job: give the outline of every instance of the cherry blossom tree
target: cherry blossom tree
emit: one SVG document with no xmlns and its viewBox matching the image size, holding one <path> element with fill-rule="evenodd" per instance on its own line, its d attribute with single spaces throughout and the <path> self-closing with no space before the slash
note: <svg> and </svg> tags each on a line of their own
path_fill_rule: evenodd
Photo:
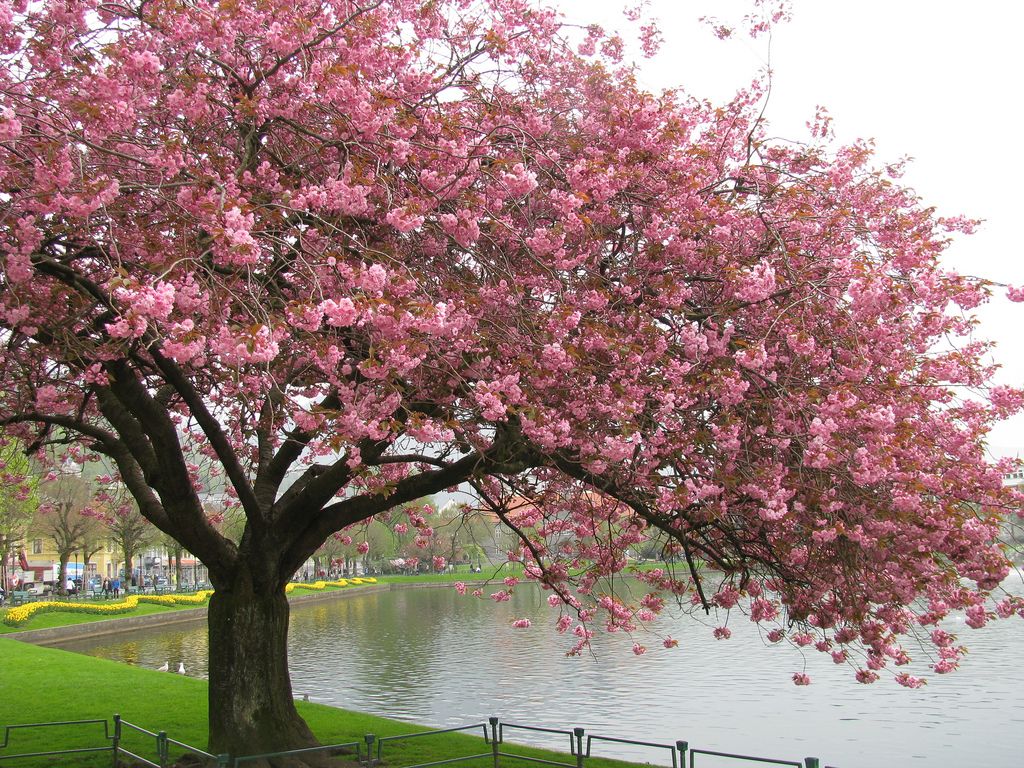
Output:
<svg viewBox="0 0 1024 768">
<path fill-rule="evenodd" d="M 867 681 L 908 659 L 899 636 L 930 631 L 938 672 L 956 667 L 961 646 L 934 625 L 950 611 L 965 610 L 972 627 L 1021 609 L 1013 600 L 988 601 L 1008 569 L 998 538 L 1000 517 L 1018 504 L 985 454 L 985 433 L 993 421 L 1021 409 L 1021 392 L 990 385 L 989 345 L 971 338 L 972 313 L 992 287 L 945 270 L 938 260 L 949 237 L 972 223 L 937 217 L 897 182 L 898 167 L 875 168 L 868 145 L 833 146 L 821 120 L 802 144 L 769 140 L 760 117 L 765 89 L 758 83 L 723 106 L 638 89 L 615 34 L 563 28 L 554 12 L 527 0 L 237 0 L 222 4 L 191 0 L 4 0 L 0 14 L 0 228 L 1 424 L 35 452 L 55 445 L 108 458 L 146 519 L 204 561 L 216 591 L 210 603 L 210 747 L 240 754 L 314 743 L 293 705 L 286 661 L 287 581 L 330 535 L 451 487 L 464 487 L 519 537 L 512 555 L 567 611 L 557 623 L 578 652 L 598 625 L 627 630 L 654 617 L 671 595 L 699 609 L 744 611 L 775 639 L 816 645 Z M 646 573 L 649 590 L 635 600 L 601 592 L 600 579 L 624 569 L 628 550 L 656 534 L 680 569 Z M 237 540 L 221 533 L 204 512 L 194 452 L 216 463 L 245 521 Z M 402 513 L 391 521 L 428 534 L 424 517 Z"/>
</svg>

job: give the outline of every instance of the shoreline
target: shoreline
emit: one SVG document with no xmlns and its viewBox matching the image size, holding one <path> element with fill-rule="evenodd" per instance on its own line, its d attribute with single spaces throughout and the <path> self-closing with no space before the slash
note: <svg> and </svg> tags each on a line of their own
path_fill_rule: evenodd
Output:
<svg viewBox="0 0 1024 768">
<path fill-rule="evenodd" d="M 2 635 L 6 638 L 44 647 L 57 645 L 65 641 L 118 634 L 140 628 L 148 628 L 203 621 L 207 618 L 208 608 L 203 606 L 140 616 L 126 616 L 93 622 L 14 632 Z M 440 581 L 421 583 L 382 583 L 362 585 L 352 588 L 302 594 L 290 597 L 289 604 L 313 603 L 336 599 L 345 599 L 374 592 L 443 587 L 451 587 L 453 582 Z M 467 585 L 481 582 L 466 581 Z"/>
</svg>

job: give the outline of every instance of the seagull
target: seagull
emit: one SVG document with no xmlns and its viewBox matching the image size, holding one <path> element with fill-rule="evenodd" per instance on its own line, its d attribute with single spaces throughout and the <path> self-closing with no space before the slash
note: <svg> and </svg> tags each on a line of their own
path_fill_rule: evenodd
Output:
<svg viewBox="0 0 1024 768">
<path fill-rule="evenodd" d="M 165 672 L 169 671 L 169 662 L 165 661 L 163 665 L 157 668 L 157 671 Z"/>
<path fill-rule="evenodd" d="M 178 668 L 177 671 L 178 674 L 186 674 L 186 670 L 184 665 L 183 662 L 179 662 Z"/>
</svg>

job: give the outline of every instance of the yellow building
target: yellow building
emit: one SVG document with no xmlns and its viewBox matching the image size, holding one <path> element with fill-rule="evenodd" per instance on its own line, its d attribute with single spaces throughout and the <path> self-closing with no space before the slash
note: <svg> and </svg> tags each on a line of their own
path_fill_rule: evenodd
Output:
<svg viewBox="0 0 1024 768">
<path fill-rule="evenodd" d="M 27 538 L 17 550 L 18 554 L 8 566 L 8 574 L 22 582 L 55 581 L 59 567 L 59 556 L 53 539 L 37 533 L 30 533 Z M 122 563 L 112 543 L 108 541 L 91 557 L 86 569 L 82 551 L 73 552 L 68 564 L 68 574 L 80 579 L 83 574 L 87 580 L 94 577 L 111 578 L 118 573 Z"/>
</svg>

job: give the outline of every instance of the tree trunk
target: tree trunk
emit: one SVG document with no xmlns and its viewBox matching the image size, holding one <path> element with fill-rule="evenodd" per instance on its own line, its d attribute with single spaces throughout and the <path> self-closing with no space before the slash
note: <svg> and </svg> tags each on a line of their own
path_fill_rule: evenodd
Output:
<svg viewBox="0 0 1024 768">
<path fill-rule="evenodd" d="M 209 751 L 239 756 L 315 746 L 318 742 L 295 708 L 287 663 L 287 640 L 289 607 L 283 587 L 264 583 L 254 584 L 247 568 L 240 566 L 229 585 L 217 584 L 209 605 Z M 317 765 L 321 760 L 305 758 L 301 761 L 272 761 L 273 765 Z"/>
<path fill-rule="evenodd" d="M 61 556 L 59 560 L 59 567 L 58 582 L 55 586 L 58 588 L 55 590 L 58 595 L 64 596 L 68 596 L 67 583 L 68 575 L 67 571 L 68 557 Z"/>
</svg>

